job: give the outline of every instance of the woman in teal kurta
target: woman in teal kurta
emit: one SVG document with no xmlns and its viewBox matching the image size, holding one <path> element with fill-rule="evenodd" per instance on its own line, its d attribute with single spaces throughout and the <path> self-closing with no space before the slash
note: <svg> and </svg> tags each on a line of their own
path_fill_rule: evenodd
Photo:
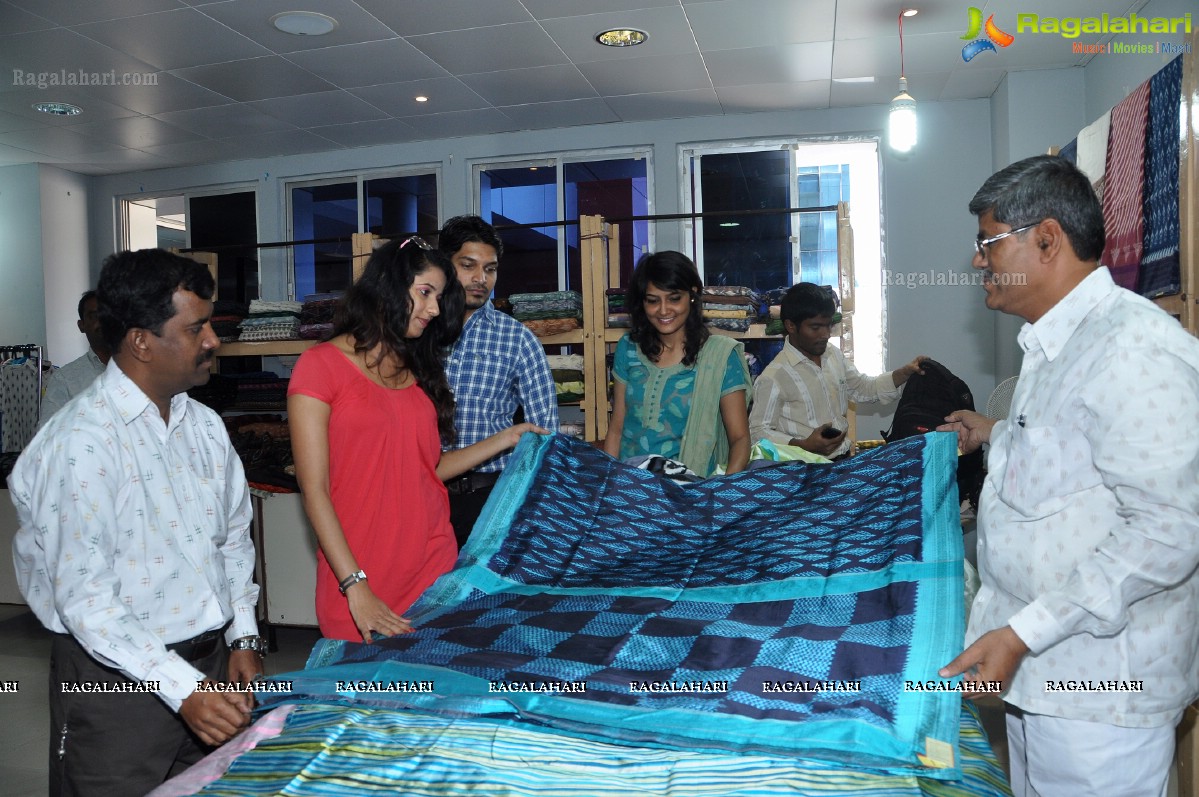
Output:
<svg viewBox="0 0 1199 797">
<path fill-rule="evenodd" d="M 665 251 L 641 258 L 626 297 L 631 319 L 631 331 L 618 342 L 613 368 L 613 410 L 604 450 L 621 459 L 655 453 L 682 462 L 703 478 L 711 475 L 718 464 L 725 464 L 728 474 L 745 469 L 749 458 L 748 400 L 751 383 L 741 344 L 729 338 L 711 334 L 703 323 L 699 297 L 703 286 L 693 262 L 680 252 Z"/>
</svg>

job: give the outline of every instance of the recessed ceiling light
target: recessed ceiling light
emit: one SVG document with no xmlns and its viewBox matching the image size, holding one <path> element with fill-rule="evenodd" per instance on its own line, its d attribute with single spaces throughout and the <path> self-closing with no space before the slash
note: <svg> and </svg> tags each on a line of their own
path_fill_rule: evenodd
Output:
<svg viewBox="0 0 1199 797">
<path fill-rule="evenodd" d="M 427 102 L 429 98 L 423 95 L 419 95 L 414 98 L 416 102 L 422 103 Z"/>
<path fill-rule="evenodd" d="M 304 36 L 317 36 L 330 33 L 338 27 L 338 21 L 330 16 L 310 11 L 286 11 L 272 16 L 270 20 L 274 27 L 285 33 Z"/>
<path fill-rule="evenodd" d="M 595 39 L 602 45 L 613 47 L 635 46 L 645 42 L 649 37 L 648 33 L 641 30 L 628 28 L 630 29 L 613 29 L 604 31 L 596 35 Z"/>
<path fill-rule="evenodd" d="M 77 106 L 65 103 L 55 102 L 41 102 L 31 105 L 34 109 L 44 113 L 60 116 L 72 116 L 82 114 L 82 109 Z"/>
</svg>

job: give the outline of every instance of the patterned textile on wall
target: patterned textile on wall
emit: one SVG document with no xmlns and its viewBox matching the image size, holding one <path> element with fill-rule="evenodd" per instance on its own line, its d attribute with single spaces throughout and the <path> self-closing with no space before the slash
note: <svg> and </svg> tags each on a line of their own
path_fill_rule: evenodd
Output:
<svg viewBox="0 0 1199 797">
<path fill-rule="evenodd" d="M 1150 298 L 1176 293 L 1181 289 L 1179 250 L 1180 219 L 1179 214 L 1179 172 L 1180 136 L 1178 111 L 1182 88 L 1182 55 L 1151 77 L 1143 200 L 1144 231 L 1143 252 L 1139 280 L 1139 293 Z"/>
<path fill-rule="evenodd" d="M 938 684 L 936 671 L 960 651 L 963 639 L 962 545 L 955 477 L 956 437 L 938 432 L 893 444 L 835 465 L 781 464 L 683 486 L 618 462 L 591 446 L 559 436 L 525 435 L 453 570 L 437 581 L 408 613 L 417 630 L 369 644 L 322 640 L 294 687 L 315 700 L 388 706 L 543 725 L 558 733 L 676 749 L 793 755 L 945 779 L 957 778 L 960 696 L 952 691 L 904 688 L 910 683 Z M 434 681 L 434 693 L 388 695 L 334 690 L 336 680 Z"/>
<path fill-rule="evenodd" d="M 1144 180 L 1145 136 L 1149 96 L 1149 83 L 1147 80 L 1112 110 L 1102 205 L 1107 242 L 1100 262 L 1108 267 L 1116 283 L 1130 290 L 1137 290 L 1143 242 L 1142 200 Z"/>
</svg>

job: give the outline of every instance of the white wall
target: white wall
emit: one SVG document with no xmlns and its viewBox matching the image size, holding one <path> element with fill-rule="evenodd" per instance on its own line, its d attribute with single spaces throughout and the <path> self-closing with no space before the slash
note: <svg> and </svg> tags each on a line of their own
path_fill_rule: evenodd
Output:
<svg viewBox="0 0 1199 797">
<path fill-rule="evenodd" d="M 64 365 L 85 353 L 88 347 L 85 336 L 79 332 L 76 324 L 78 301 L 83 292 L 93 287 L 88 229 L 88 177 L 43 164 L 39 171 L 41 193 L 40 197 L 42 256 L 45 286 L 44 299 L 48 357 L 57 365 Z"/>
<path fill-rule="evenodd" d="M 0 344 L 46 343 L 45 299 L 43 285 L 39 168 L 35 163 L 16 166 L 0 167 L 0 281 Z"/>
</svg>

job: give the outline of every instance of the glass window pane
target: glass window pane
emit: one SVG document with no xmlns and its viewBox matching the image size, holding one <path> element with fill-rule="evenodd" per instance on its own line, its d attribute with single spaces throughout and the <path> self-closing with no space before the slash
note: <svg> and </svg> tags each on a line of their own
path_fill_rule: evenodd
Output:
<svg viewBox="0 0 1199 797">
<path fill-rule="evenodd" d="M 815 250 L 820 248 L 819 213 L 799 213 L 800 229 L 800 250 Z"/>
<path fill-rule="evenodd" d="M 350 284 L 352 276 L 350 236 L 358 230 L 358 203 L 356 182 L 323 185 L 294 187 L 291 193 L 292 205 L 292 238 L 297 241 L 317 239 L 341 238 L 345 241 L 313 244 L 300 244 L 293 247 L 293 262 L 296 298 L 301 301 L 309 294 L 330 291 L 343 290 Z"/>
<path fill-rule="evenodd" d="M 641 157 L 569 163 L 563 165 L 565 219 L 577 221 L 581 215 L 600 215 L 609 220 L 648 215 L 646 160 Z M 626 284 L 642 248 L 648 246 L 648 221 L 621 223 L 620 256 L 622 284 Z M 567 258 L 567 288 L 581 291 L 581 262 L 578 225 L 565 227 Z"/>
<path fill-rule="evenodd" d="M 801 281 L 820 283 L 820 266 L 819 253 L 814 251 L 803 251 L 800 253 L 801 275 Z"/>
<path fill-rule="evenodd" d="M 364 181 L 365 222 L 366 231 L 385 237 L 394 237 L 402 233 L 427 232 L 439 229 L 437 209 L 437 182 L 435 173 L 373 179 Z"/>
<path fill-rule="evenodd" d="M 831 211 L 820 212 L 820 244 L 818 248 L 822 250 L 831 250 L 835 253 L 837 246 L 837 217 L 836 212 Z"/>
<path fill-rule="evenodd" d="M 768 151 L 704 155 L 701 161 L 700 188 L 705 216 L 703 224 L 703 262 L 701 266 L 706 284 L 744 285 L 760 291 L 791 284 L 791 219 L 788 211 L 763 215 L 709 216 L 712 211 L 789 208 L 789 150 Z"/>
<path fill-rule="evenodd" d="M 487 169 L 480 173 L 481 216 L 497 227 L 504 245 L 495 295 L 501 297 L 523 292 L 548 292 L 558 290 L 557 225 L 515 228 L 511 226 L 557 220 L 556 169 L 545 166 L 520 166 L 522 167 Z"/>
</svg>

